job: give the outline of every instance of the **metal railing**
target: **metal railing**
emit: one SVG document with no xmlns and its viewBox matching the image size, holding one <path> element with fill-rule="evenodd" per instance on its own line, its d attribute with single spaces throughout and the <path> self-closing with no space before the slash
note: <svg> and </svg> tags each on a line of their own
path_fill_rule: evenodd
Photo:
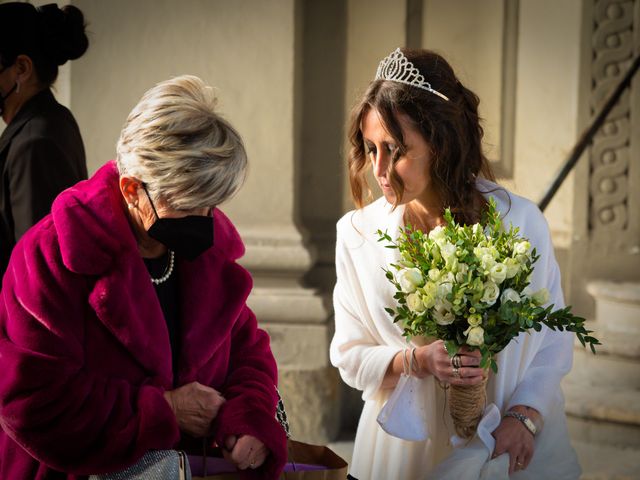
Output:
<svg viewBox="0 0 640 480">
<path fill-rule="evenodd" d="M 611 95 L 598 115 L 593 120 L 591 124 L 582 134 L 563 166 L 560 168 L 555 177 L 538 203 L 540 210 L 544 211 L 564 181 L 578 161 L 584 151 L 589 145 L 609 114 L 616 104 L 626 89 L 630 86 L 632 78 L 640 67 L 640 54 L 635 59 L 626 74 Z"/>
</svg>

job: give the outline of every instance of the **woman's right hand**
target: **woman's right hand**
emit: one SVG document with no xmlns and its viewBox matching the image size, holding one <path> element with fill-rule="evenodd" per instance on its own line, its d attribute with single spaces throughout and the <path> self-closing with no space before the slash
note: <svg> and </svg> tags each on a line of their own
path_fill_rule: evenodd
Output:
<svg viewBox="0 0 640 480">
<path fill-rule="evenodd" d="M 207 436 L 211 433 L 211 424 L 217 415 L 220 408 L 225 401 L 221 394 L 214 389 L 196 382 L 192 382 L 173 390 L 164 392 L 164 396 L 174 412 L 180 429 L 184 432 L 194 437 L 199 438 Z"/>
<path fill-rule="evenodd" d="M 458 354 L 460 357 L 461 366 L 456 373 L 452 363 L 452 359 L 449 355 L 445 348 L 443 340 L 438 340 L 430 344 L 416 348 L 415 354 L 418 364 L 418 371 L 417 375 L 423 377 L 429 374 L 433 375 L 441 382 L 456 385 L 473 385 L 481 383 L 483 379 L 487 374 L 486 370 L 479 368 L 481 355 L 479 350 L 470 350 L 466 347 L 462 347 Z"/>
</svg>

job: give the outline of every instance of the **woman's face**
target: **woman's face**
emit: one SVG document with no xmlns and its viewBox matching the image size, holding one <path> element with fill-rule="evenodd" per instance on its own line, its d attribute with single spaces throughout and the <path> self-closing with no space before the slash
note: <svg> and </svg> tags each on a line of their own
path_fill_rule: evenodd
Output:
<svg viewBox="0 0 640 480">
<path fill-rule="evenodd" d="M 138 191 L 139 206 L 140 216 L 144 226 L 145 230 L 149 230 L 158 218 L 180 218 L 188 216 L 210 216 L 211 212 L 211 208 L 203 208 L 188 210 L 177 210 L 171 207 L 161 198 L 153 200 L 153 205 L 144 189 L 140 188 Z"/>
<path fill-rule="evenodd" d="M 138 222 L 143 231 L 148 231 L 158 218 L 179 218 L 191 215 L 198 216 L 210 216 L 212 208 L 202 208 L 190 210 L 177 210 L 170 207 L 164 200 L 160 198 L 151 202 L 145 190 L 139 181 L 133 178 L 125 176 L 120 178 L 120 189 L 126 203 L 131 206 L 131 214 Z"/>
<path fill-rule="evenodd" d="M 394 169 L 404 184 L 404 193 L 398 204 L 406 204 L 413 201 L 417 201 L 427 206 L 433 205 L 435 194 L 433 190 L 429 173 L 431 160 L 431 149 L 423 137 L 411 123 L 408 116 L 401 113 L 397 118 L 402 130 L 406 149 L 406 153 L 398 159 Z M 372 165 L 373 173 L 388 203 L 396 203 L 396 196 L 391 186 L 388 176 L 388 171 L 397 147 L 393 138 L 387 131 L 378 112 L 371 108 L 363 118 L 361 130 L 364 141 L 365 150 Z"/>
</svg>

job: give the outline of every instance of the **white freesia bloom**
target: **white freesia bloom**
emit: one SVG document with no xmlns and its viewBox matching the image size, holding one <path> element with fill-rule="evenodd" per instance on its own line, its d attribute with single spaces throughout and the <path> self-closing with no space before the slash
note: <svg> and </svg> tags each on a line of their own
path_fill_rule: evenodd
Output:
<svg viewBox="0 0 640 480">
<path fill-rule="evenodd" d="M 501 303 L 504 303 L 508 301 L 512 301 L 518 303 L 521 301 L 521 298 L 517 291 L 513 289 L 509 288 L 506 288 L 508 289 L 505 289 L 500 297 Z"/>
<path fill-rule="evenodd" d="M 506 278 L 507 272 L 507 267 L 502 263 L 497 263 L 490 269 L 489 276 L 490 279 L 497 284 L 501 284 Z"/>
<path fill-rule="evenodd" d="M 422 313 L 426 308 L 424 304 L 420 294 L 417 292 L 407 294 L 406 298 L 407 306 L 412 312 L 417 313 Z"/>
<path fill-rule="evenodd" d="M 484 329 L 480 326 L 474 326 L 476 327 L 471 327 L 466 331 L 467 335 L 467 344 L 473 346 L 480 346 L 484 344 Z"/>
<path fill-rule="evenodd" d="M 549 300 L 550 297 L 549 292 L 546 288 L 541 288 L 541 289 L 533 293 L 531 297 L 533 302 L 538 306 L 546 304 Z"/>
<path fill-rule="evenodd" d="M 473 234 L 476 235 L 480 235 L 483 231 L 483 227 L 478 223 L 477 223 L 473 225 L 472 230 Z"/>
<path fill-rule="evenodd" d="M 420 271 L 416 268 L 410 268 L 401 270 L 398 275 L 398 281 L 404 293 L 412 293 L 416 291 L 416 289 L 424 284 L 424 280 Z"/>
<path fill-rule="evenodd" d="M 452 323 L 455 319 L 454 314 L 450 311 L 452 307 L 451 303 L 446 300 L 442 299 L 438 299 L 435 304 L 433 315 L 435 319 L 437 324 L 442 325 L 448 325 Z"/>
<path fill-rule="evenodd" d="M 494 304 L 498 298 L 500 291 L 498 285 L 491 281 L 486 281 L 483 285 L 484 291 L 482 296 L 481 301 L 489 305 L 490 306 Z"/>
</svg>

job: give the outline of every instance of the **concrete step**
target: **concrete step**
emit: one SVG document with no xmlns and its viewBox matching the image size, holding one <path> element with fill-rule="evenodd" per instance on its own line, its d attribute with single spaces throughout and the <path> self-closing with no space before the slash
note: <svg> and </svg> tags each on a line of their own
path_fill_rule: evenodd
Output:
<svg viewBox="0 0 640 480">
<path fill-rule="evenodd" d="M 636 335 L 640 334 L 640 283 L 634 282 L 628 282 L 624 283 L 607 281 L 595 281 L 587 283 L 587 291 L 594 297 L 596 305 L 596 318 L 600 324 L 606 324 L 608 328 L 612 330 Z"/>
<path fill-rule="evenodd" d="M 565 409 L 567 413 L 570 432 L 572 437 L 590 443 L 613 446 L 630 447 L 640 449 L 640 391 L 631 389 L 604 388 L 600 386 L 592 386 L 580 384 L 574 384 L 569 381 L 564 381 L 563 386 L 566 399 Z"/>
<path fill-rule="evenodd" d="M 588 386 L 596 386 L 617 389 L 640 390 L 640 356 L 634 357 L 633 353 L 640 348 L 633 345 L 634 341 L 629 335 L 625 336 L 617 332 L 613 334 L 608 330 L 606 335 L 602 336 L 603 347 L 597 349 L 597 354 L 593 354 L 590 349 L 586 349 L 581 346 L 575 348 L 573 367 L 567 376 L 567 381 L 573 384 L 580 384 Z M 624 352 L 624 356 L 619 353 Z"/>
<path fill-rule="evenodd" d="M 640 480 L 640 450 L 631 448 L 610 447 L 578 441 L 574 441 L 573 444 L 579 459 L 580 464 L 583 470 L 580 480 Z"/>
<path fill-rule="evenodd" d="M 640 362 L 640 336 L 632 331 L 619 331 L 608 329 L 606 323 L 593 320 L 588 320 L 585 324 L 586 328 L 593 331 L 592 335 L 599 339 L 602 345 L 596 346 L 597 356 L 608 355 L 625 358 L 634 361 Z M 589 346 L 585 349 L 576 337 L 575 342 L 575 351 L 586 351 L 592 355 Z"/>
</svg>

